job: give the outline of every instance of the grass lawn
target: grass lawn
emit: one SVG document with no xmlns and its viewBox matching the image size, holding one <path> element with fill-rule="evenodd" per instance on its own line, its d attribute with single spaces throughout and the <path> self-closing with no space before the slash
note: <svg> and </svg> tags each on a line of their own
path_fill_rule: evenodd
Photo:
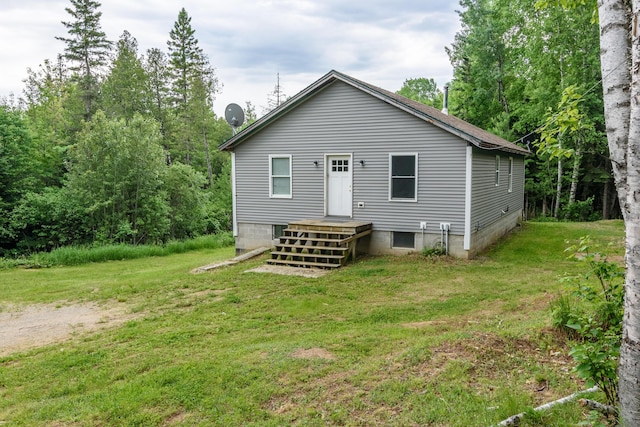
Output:
<svg viewBox="0 0 640 427">
<path fill-rule="evenodd" d="M 0 425 L 23 426 L 171 426 L 176 425 L 263 426 L 386 425 L 409 426 L 489 426 L 515 414 L 585 388 L 571 371 L 573 364 L 563 339 L 551 329 L 549 303 L 563 287 L 557 278 L 584 270 L 580 263 L 567 259 L 565 242 L 589 234 L 597 243 L 612 244 L 609 254 L 623 254 L 623 224 L 618 221 L 587 223 L 528 223 L 476 260 L 429 259 L 417 254 L 404 257 L 366 257 L 317 279 L 245 272 L 265 262 L 265 257 L 201 274 L 190 274 L 192 268 L 233 257 L 233 248 L 195 251 L 177 255 L 42 269 L 13 269 L 0 271 L 0 313 L 30 304 L 125 306 L 129 321 L 94 333 L 80 333 L 66 341 L 0 357 Z M 584 418 L 585 411 L 574 403 L 520 424 L 552 426 L 574 425 Z"/>
</svg>

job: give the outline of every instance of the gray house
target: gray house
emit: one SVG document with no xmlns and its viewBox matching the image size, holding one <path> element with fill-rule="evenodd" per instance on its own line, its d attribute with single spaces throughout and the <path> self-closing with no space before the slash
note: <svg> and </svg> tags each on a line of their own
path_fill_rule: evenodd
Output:
<svg viewBox="0 0 640 427">
<path fill-rule="evenodd" d="M 524 196 L 524 159 L 529 151 L 443 112 L 332 70 L 290 99 L 221 145 L 219 149 L 230 151 L 232 156 L 233 224 L 237 253 L 263 246 L 277 246 L 275 252 L 296 250 L 312 234 L 300 232 L 304 225 L 330 224 L 333 231 L 319 235 L 324 244 L 337 246 L 332 239 L 350 229 L 350 240 L 359 240 L 358 251 L 374 254 L 394 253 L 400 254 L 441 245 L 451 254 L 463 258 L 471 258 L 514 227 L 522 216 Z M 314 251 L 319 256 L 335 257 L 339 252 Z M 290 240 L 291 236 L 304 236 L 303 242 Z"/>
</svg>

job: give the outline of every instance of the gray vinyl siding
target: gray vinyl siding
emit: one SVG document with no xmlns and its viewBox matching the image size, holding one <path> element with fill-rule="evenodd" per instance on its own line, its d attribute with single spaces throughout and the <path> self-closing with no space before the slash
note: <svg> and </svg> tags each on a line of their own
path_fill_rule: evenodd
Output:
<svg viewBox="0 0 640 427">
<path fill-rule="evenodd" d="M 489 226 L 504 216 L 503 210 L 510 213 L 523 208 L 524 198 L 524 157 L 503 152 L 473 149 L 473 161 L 471 229 L 473 233 Z M 509 157 L 513 158 L 513 174 L 512 191 L 509 192 L 508 170 L 509 166 Z M 500 164 L 499 185 L 495 186 L 495 163 L 496 155 L 500 155 Z"/>
<path fill-rule="evenodd" d="M 439 222 L 451 222 L 451 233 L 462 235 L 464 231 L 466 143 L 457 137 L 342 82 L 335 82 L 235 148 L 236 156 L 237 222 L 244 223 L 284 224 L 295 220 L 324 217 L 325 204 L 324 155 L 329 154 L 352 154 L 353 198 L 353 219 L 363 221 L 372 221 L 374 230 L 418 232 L 420 220 L 428 223 L 427 232 L 439 232 Z M 389 153 L 418 153 L 418 202 L 389 201 Z M 269 199 L 269 155 L 292 155 L 292 180 L 293 194 L 291 199 Z M 364 202 L 364 208 L 358 208 L 358 202 Z M 365 161 L 365 167 L 359 164 L 360 159 Z"/>
</svg>

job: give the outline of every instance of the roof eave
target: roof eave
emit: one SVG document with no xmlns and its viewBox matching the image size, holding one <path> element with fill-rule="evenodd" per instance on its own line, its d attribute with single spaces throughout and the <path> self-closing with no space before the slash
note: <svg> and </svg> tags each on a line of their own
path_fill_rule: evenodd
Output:
<svg viewBox="0 0 640 427">
<path fill-rule="evenodd" d="M 252 124 L 220 145 L 217 149 L 229 151 L 232 150 L 239 144 L 247 138 L 289 111 L 300 103 L 304 101 L 334 81 L 338 72 L 333 70 L 291 98 L 287 100 L 277 108 L 269 112 Z"/>
<path fill-rule="evenodd" d="M 493 143 L 482 139 L 463 131 L 428 114 L 399 101 L 360 81 L 333 70 L 328 73 L 290 99 L 255 122 L 219 146 L 220 150 L 232 150 L 239 144 L 252 135 L 268 125 L 273 121 L 330 84 L 337 80 L 341 81 L 355 87 L 384 102 L 394 106 L 422 120 L 430 123 L 472 144 L 480 149 L 502 151 L 520 155 L 531 155 L 530 151 L 519 147 L 513 148 Z"/>
<path fill-rule="evenodd" d="M 471 135 L 455 127 L 443 122 L 432 116 L 422 111 L 415 109 L 408 105 L 389 97 L 382 93 L 358 81 L 351 79 L 346 79 L 350 84 L 358 86 L 362 90 L 373 96 L 406 112 L 420 119 L 428 122 L 450 133 L 455 135 L 481 149 L 486 150 L 496 150 L 508 152 L 521 155 L 531 155 L 530 150 L 526 150 L 522 147 L 520 150 L 491 143 Z"/>
</svg>

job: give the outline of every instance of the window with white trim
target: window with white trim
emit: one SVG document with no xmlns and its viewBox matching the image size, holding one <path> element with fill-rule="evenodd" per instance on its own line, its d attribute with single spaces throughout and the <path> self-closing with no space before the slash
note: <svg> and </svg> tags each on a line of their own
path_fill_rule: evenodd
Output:
<svg viewBox="0 0 640 427">
<path fill-rule="evenodd" d="M 513 186 L 513 158 L 509 156 L 508 171 L 508 192 L 512 192 Z"/>
<path fill-rule="evenodd" d="M 500 172 L 500 156 L 498 155 L 496 155 L 495 160 L 495 186 L 499 186 Z"/>
<path fill-rule="evenodd" d="M 270 179 L 269 186 L 271 198 L 292 198 L 292 183 L 291 160 L 291 155 L 269 155 L 269 169 Z"/>
<path fill-rule="evenodd" d="M 413 201 L 417 201 L 417 163 L 418 156 L 414 153 L 408 154 L 389 154 L 390 164 L 389 168 L 390 173 L 389 196 L 390 200 Z"/>
</svg>

